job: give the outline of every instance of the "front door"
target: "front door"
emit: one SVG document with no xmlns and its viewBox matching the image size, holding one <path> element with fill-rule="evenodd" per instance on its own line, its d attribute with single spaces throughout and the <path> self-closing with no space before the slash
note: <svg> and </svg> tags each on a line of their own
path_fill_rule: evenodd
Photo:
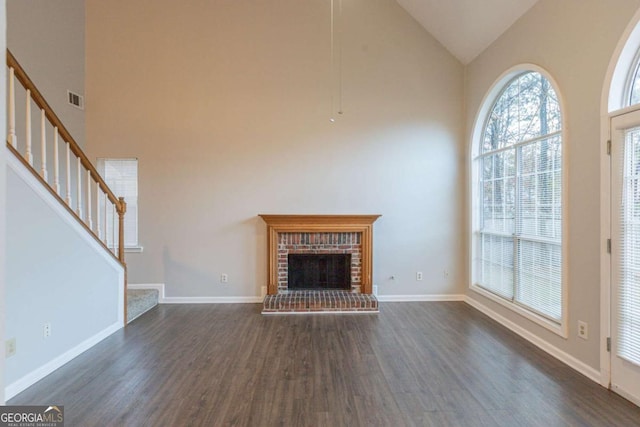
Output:
<svg viewBox="0 0 640 427">
<path fill-rule="evenodd" d="M 612 118 L 612 210 L 611 214 L 612 236 L 611 329 L 611 386 L 613 391 L 640 405 L 640 110 Z"/>
</svg>

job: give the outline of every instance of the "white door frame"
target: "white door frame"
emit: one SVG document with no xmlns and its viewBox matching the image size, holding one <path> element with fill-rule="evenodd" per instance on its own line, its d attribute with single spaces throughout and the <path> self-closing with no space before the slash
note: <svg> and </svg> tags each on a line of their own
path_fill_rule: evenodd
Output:
<svg viewBox="0 0 640 427">
<path fill-rule="evenodd" d="M 624 98 L 626 81 L 636 53 L 640 45 L 640 8 L 629 22 L 621 36 L 611 57 L 605 77 L 601 95 L 600 179 L 600 214 L 601 218 L 600 239 L 600 284 L 600 384 L 605 387 L 610 388 L 611 380 L 611 371 L 610 367 L 611 355 L 607 349 L 607 340 L 611 332 L 611 258 L 607 248 L 607 242 L 611 237 L 611 159 L 607 151 L 608 142 L 611 138 L 611 122 L 612 118 L 633 110 L 640 107 L 624 108 L 625 103 Z"/>
</svg>

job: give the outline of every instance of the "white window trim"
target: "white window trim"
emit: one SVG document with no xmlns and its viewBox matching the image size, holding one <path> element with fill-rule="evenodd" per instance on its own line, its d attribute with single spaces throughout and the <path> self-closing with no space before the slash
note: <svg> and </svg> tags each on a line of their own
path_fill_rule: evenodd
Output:
<svg viewBox="0 0 640 427">
<path fill-rule="evenodd" d="M 568 304 L 569 298 L 568 255 L 569 218 L 567 201 L 569 197 L 567 160 L 569 155 L 567 133 L 566 112 L 564 100 L 556 82 L 545 69 L 535 64 L 525 63 L 512 67 L 495 80 L 490 89 L 486 94 L 476 115 L 471 139 L 469 168 L 470 186 L 468 207 L 471 211 L 470 220 L 471 238 L 469 248 L 470 290 L 497 303 L 565 339 L 569 337 L 569 321 Z M 556 93 L 560 107 L 562 118 L 562 214 L 562 272 L 561 276 L 562 284 L 562 316 L 559 323 L 553 322 L 546 317 L 538 314 L 519 304 L 500 297 L 479 286 L 476 281 L 475 263 L 479 225 L 478 185 L 479 181 L 479 173 L 478 160 L 480 153 L 481 142 L 489 115 L 497 99 L 510 81 L 517 76 L 528 71 L 537 72 L 547 79 Z"/>
</svg>

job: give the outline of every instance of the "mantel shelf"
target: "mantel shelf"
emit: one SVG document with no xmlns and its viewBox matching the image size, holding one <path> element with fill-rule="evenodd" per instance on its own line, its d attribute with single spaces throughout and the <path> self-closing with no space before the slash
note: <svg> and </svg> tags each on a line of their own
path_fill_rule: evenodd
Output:
<svg viewBox="0 0 640 427">
<path fill-rule="evenodd" d="M 299 215 L 277 214 L 260 214 L 259 216 L 266 222 L 268 226 L 294 228 L 301 228 L 310 227 L 309 231 L 317 231 L 318 228 L 326 228 L 331 231 L 341 231 L 346 227 L 352 226 L 357 228 L 373 224 L 381 215 Z"/>
</svg>

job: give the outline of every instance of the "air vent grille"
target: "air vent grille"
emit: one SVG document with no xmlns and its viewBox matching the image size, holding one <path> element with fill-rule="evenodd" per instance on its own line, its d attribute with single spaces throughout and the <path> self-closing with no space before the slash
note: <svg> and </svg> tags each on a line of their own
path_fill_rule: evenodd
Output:
<svg viewBox="0 0 640 427">
<path fill-rule="evenodd" d="M 67 91 L 68 99 L 68 103 L 77 108 L 84 110 L 84 97 L 80 95 L 70 91 Z"/>
</svg>

